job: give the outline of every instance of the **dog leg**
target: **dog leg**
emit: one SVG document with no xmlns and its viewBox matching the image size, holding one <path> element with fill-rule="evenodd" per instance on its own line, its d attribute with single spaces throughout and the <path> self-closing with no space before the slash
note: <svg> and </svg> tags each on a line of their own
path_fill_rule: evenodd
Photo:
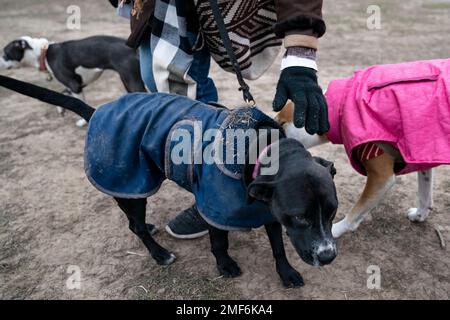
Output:
<svg viewBox="0 0 450 320">
<path fill-rule="evenodd" d="M 57 108 L 56 106 L 58 114 L 60 114 L 62 117 L 65 113 L 65 109 L 61 107 L 58 106 Z"/>
<path fill-rule="evenodd" d="M 61 107 L 58 106 L 56 107 L 58 114 L 61 114 L 59 115 L 64 116 L 65 112 L 65 109 Z M 66 94 L 64 91 L 61 93 Z"/>
<path fill-rule="evenodd" d="M 242 273 L 239 267 L 235 261 L 228 255 L 228 231 L 221 230 L 209 225 L 209 233 L 211 245 L 211 250 L 216 259 L 217 267 L 220 274 L 226 278 L 233 278 L 238 276 Z"/>
<path fill-rule="evenodd" d="M 271 245 L 273 256 L 275 260 L 276 264 L 276 270 L 280 277 L 284 286 L 288 288 L 293 287 L 299 287 L 304 285 L 303 279 L 300 273 L 293 268 L 289 263 L 286 256 L 285 252 L 283 239 L 282 234 L 282 227 L 280 223 L 276 222 L 264 226 Z"/>
<path fill-rule="evenodd" d="M 57 106 L 56 108 L 59 115 L 64 116 L 66 109 L 65 109 L 61 107 Z M 61 94 L 68 95 L 72 96 L 72 93 L 70 89 L 68 88 L 66 88 L 60 92 L 63 93 Z"/>
<path fill-rule="evenodd" d="M 136 92 L 147 92 L 147 91 L 143 82 L 140 78 L 136 78 L 136 75 L 131 74 L 128 69 L 125 73 L 120 73 L 120 78 L 127 92 L 131 93 Z"/>
<path fill-rule="evenodd" d="M 85 101 L 85 96 L 83 91 L 82 90 L 79 94 L 71 93 L 72 96 L 83 101 Z M 87 123 L 87 121 L 85 119 L 81 118 L 80 119 L 76 121 L 76 126 L 82 128 L 80 127 L 84 127 Z"/>
<path fill-rule="evenodd" d="M 149 225 L 145 223 L 146 207 L 147 199 L 131 199 L 115 198 L 119 206 L 126 215 L 129 220 L 129 226 L 131 231 L 139 237 L 147 248 L 150 254 L 156 261 L 159 265 L 168 265 L 174 262 L 176 258 L 174 254 L 171 253 L 157 243 L 153 238 L 151 234 L 154 229 L 154 225 Z"/>
<path fill-rule="evenodd" d="M 418 208 L 409 208 L 407 215 L 409 220 L 413 221 L 422 222 L 426 220 L 433 205 L 433 169 L 418 172 Z"/>
<path fill-rule="evenodd" d="M 364 163 L 367 173 L 367 179 L 365 187 L 359 199 L 349 214 L 345 216 L 345 218 L 332 226 L 332 234 L 336 239 L 346 232 L 351 231 L 355 231 L 359 225 L 368 214 L 374 208 L 379 204 L 386 194 L 395 184 L 395 175 L 393 170 L 394 158 L 386 153 L 378 157 L 370 159 Z"/>
<path fill-rule="evenodd" d="M 60 93 L 71 96 L 80 100 L 85 101 L 85 99 L 84 92 L 82 91 L 78 94 L 73 93 L 69 88 L 66 88 Z M 57 106 L 57 111 L 62 117 L 65 113 L 66 109 L 65 109 L 61 107 Z M 84 126 L 85 122 L 82 126 Z"/>
<path fill-rule="evenodd" d="M 52 69 L 54 73 L 55 78 L 59 81 L 66 86 L 66 88 L 70 91 L 70 95 L 74 97 L 84 101 L 84 95 L 82 91 L 83 87 L 83 81 L 82 77 L 73 70 L 60 66 L 59 66 Z M 83 127 L 88 123 L 83 119 L 79 119 L 75 124 L 79 127 Z"/>
</svg>

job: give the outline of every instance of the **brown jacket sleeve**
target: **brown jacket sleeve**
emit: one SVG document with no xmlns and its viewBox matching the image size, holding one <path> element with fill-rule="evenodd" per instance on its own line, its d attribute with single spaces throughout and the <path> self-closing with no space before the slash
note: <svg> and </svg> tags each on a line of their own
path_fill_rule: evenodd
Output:
<svg viewBox="0 0 450 320">
<path fill-rule="evenodd" d="M 133 48 L 139 47 L 141 43 L 143 38 L 150 37 L 152 22 L 155 6 L 155 0 L 142 0 L 141 2 L 142 6 L 139 10 L 136 5 L 136 1 L 126 0 L 126 3 L 130 3 L 134 4 L 135 14 L 130 17 L 131 33 L 127 41 L 127 45 Z M 194 2 L 191 0 L 185 2 L 186 6 L 187 26 L 188 31 L 194 33 L 198 32 L 198 19 L 196 13 Z M 115 0 L 110 0 L 111 3 Z"/>
<path fill-rule="evenodd" d="M 326 32 L 326 27 L 322 17 L 322 10 L 323 0 L 275 0 L 278 22 L 275 26 L 275 32 L 278 37 L 283 38 L 287 35 L 293 34 L 297 34 L 309 36 L 313 36 L 317 38 L 321 37 Z"/>
<path fill-rule="evenodd" d="M 127 45 L 133 48 L 138 48 L 141 42 L 144 37 L 150 36 L 151 26 L 151 21 L 153 16 L 155 5 L 155 0 L 142 0 L 142 8 L 137 9 L 135 6 L 136 13 L 130 17 L 131 33 L 127 41 Z"/>
</svg>

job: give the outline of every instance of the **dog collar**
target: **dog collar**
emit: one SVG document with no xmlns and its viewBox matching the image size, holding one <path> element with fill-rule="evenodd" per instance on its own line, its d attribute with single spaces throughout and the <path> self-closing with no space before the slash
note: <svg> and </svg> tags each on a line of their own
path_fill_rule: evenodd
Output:
<svg viewBox="0 0 450 320">
<path fill-rule="evenodd" d="M 48 44 L 46 45 L 44 45 L 41 49 L 39 59 L 39 71 L 44 72 L 48 71 L 47 70 L 46 61 L 46 56 L 48 48 Z"/>
<path fill-rule="evenodd" d="M 258 157 L 256 161 L 252 175 L 252 178 L 255 179 L 258 175 L 260 170 L 262 158 L 266 156 L 272 144 L 269 144 L 264 148 Z"/>
</svg>

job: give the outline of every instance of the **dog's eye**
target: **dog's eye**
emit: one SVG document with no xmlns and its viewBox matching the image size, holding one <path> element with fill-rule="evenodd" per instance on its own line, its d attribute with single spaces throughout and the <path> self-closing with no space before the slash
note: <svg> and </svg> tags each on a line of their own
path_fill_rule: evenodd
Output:
<svg viewBox="0 0 450 320">
<path fill-rule="evenodd" d="M 300 227 L 308 227 L 310 226 L 310 222 L 306 219 L 301 217 L 296 216 L 292 219 L 294 223 L 294 224 Z"/>
</svg>

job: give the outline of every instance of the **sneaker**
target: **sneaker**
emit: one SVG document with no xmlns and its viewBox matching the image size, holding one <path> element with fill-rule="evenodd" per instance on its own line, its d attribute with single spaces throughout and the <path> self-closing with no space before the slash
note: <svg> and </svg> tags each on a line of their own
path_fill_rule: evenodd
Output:
<svg viewBox="0 0 450 320">
<path fill-rule="evenodd" d="M 172 236 L 176 238 L 183 239 L 192 239 L 204 236 L 208 233 L 207 223 L 202 219 L 194 205 L 178 214 L 175 218 L 168 223 L 165 228 L 168 233 Z"/>
</svg>

